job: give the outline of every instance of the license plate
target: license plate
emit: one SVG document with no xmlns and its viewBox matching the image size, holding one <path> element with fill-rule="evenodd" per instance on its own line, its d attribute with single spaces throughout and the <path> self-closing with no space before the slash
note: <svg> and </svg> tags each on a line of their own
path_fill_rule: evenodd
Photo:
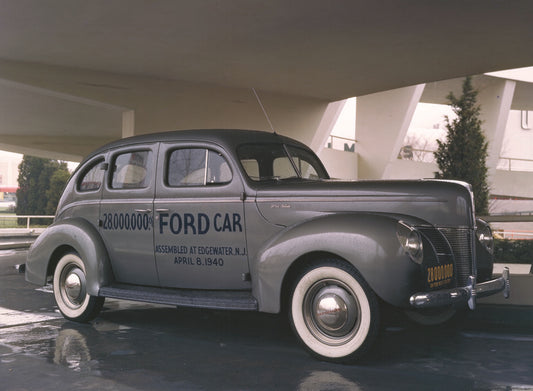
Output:
<svg viewBox="0 0 533 391">
<path fill-rule="evenodd" d="M 453 278 L 454 270 L 453 264 L 446 264 L 429 267 L 427 269 L 427 283 L 431 289 L 442 287 L 447 285 L 451 282 Z"/>
</svg>

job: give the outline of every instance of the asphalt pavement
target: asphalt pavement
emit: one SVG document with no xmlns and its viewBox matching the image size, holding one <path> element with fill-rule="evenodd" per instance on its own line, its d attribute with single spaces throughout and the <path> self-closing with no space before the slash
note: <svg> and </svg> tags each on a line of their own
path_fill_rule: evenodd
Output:
<svg viewBox="0 0 533 391">
<path fill-rule="evenodd" d="M 89 324 L 79 324 L 67 321 L 59 315 L 50 290 L 28 284 L 14 266 L 24 261 L 25 253 L 21 251 L 0 252 L 0 391 L 49 390 L 341 390 L 533 390 L 533 310 L 529 307 L 483 305 L 470 314 L 461 330 L 424 329 L 407 327 L 393 322 L 385 327 L 369 355 L 357 364 L 343 365 L 321 362 L 310 356 L 296 341 L 284 316 L 255 313 L 185 309 L 113 300 L 108 300 L 101 315 Z"/>
</svg>

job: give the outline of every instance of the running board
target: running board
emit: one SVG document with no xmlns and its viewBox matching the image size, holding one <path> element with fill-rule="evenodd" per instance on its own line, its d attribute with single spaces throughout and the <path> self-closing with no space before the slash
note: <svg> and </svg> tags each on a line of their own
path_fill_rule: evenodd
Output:
<svg viewBox="0 0 533 391">
<path fill-rule="evenodd" d="M 252 311 L 258 311 L 258 302 L 249 291 L 240 291 L 204 290 L 174 289 L 140 286 L 136 286 L 125 284 L 115 284 L 110 286 L 102 287 L 99 292 L 99 296 L 120 299 L 136 301 L 187 307 L 231 310 Z"/>
</svg>

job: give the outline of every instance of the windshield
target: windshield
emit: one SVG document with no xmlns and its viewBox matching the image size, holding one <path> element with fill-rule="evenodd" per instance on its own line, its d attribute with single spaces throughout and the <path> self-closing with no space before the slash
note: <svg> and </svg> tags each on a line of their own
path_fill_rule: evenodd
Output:
<svg viewBox="0 0 533 391">
<path fill-rule="evenodd" d="M 237 152 L 240 161 L 246 173 L 252 181 L 260 181 L 297 179 L 316 180 L 330 178 L 318 159 L 311 151 L 295 146 L 279 144 L 247 144 L 239 147 Z"/>
</svg>

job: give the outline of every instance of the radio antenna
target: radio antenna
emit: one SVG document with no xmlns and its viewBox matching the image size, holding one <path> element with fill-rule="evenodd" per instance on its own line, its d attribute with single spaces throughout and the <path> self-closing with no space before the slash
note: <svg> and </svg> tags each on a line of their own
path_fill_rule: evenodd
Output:
<svg viewBox="0 0 533 391">
<path fill-rule="evenodd" d="M 258 102 L 258 103 L 262 110 L 270 126 L 273 133 L 276 133 L 268 115 L 261 101 L 261 100 L 256 91 L 255 88 L 252 88 L 252 90 Z"/>
</svg>

